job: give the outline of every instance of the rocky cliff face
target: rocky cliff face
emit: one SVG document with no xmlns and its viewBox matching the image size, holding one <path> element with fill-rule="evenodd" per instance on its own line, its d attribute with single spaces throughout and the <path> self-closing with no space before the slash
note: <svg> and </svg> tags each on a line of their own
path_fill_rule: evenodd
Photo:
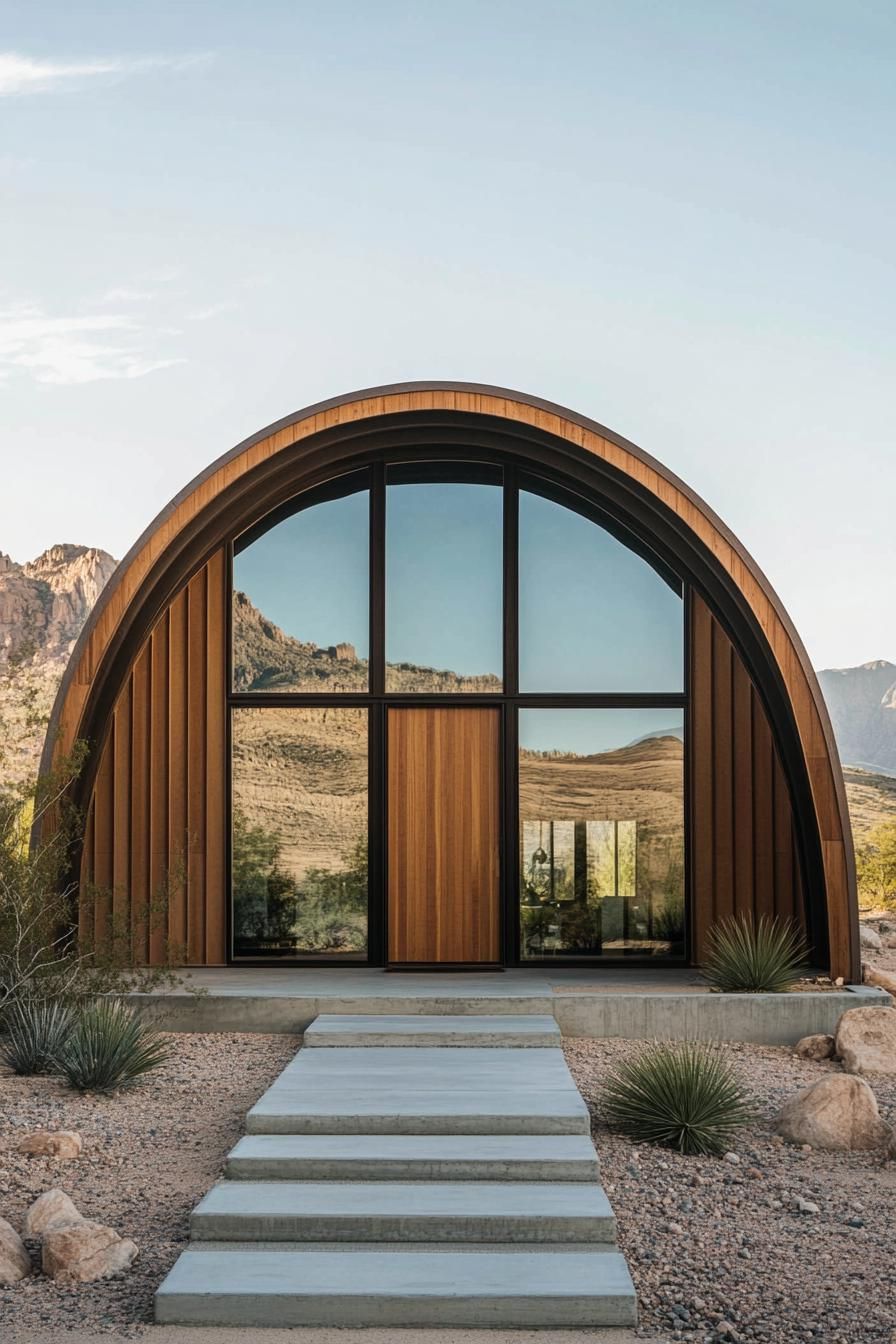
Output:
<svg viewBox="0 0 896 1344">
<path fill-rule="evenodd" d="M 73 545 L 55 545 L 31 562 L 21 565 L 0 552 L 0 787 L 20 783 L 34 773 L 42 746 L 46 722 L 61 677 L 74 644 L 96 600 L 117 565 L 115 560 L 103 550 Z"/>
<path fill-rule="evenodd" d="M 841 757 L 844 763 L 872 770 L 896 773 L 896 665 L 881 659 L 853 668 L 824 670 L 819 673 L 819 679 L 830 713 Z"/>
</svg>

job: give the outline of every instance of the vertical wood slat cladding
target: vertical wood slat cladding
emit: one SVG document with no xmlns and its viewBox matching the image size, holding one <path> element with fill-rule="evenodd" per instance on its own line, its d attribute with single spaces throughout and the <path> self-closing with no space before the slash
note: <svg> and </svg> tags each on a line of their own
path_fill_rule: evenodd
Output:
<svg viewBox="0 0 896 1344">
<path fill-rule="evenodd" d="M 778 915 L 805 923 L 803 889 L 794 836 L 793 812 L 785 776 L 765 710 L 735 647 L 703 601 L 694 594 L 691 609 L 691 729 L 692 831 L 691 840 L 693 960 L 702 961 L 711 923 L 734 913 Z"/>
<path fill-rule="evenodd" d="M 387 780 L 388 842 L 389 960 L 394 963 L 495 963 L 500 957 L 500 713 L 497 709 L 460 707 L 393 709 L 388 713 L 388 757 Z"/>
<path fill-rule="evenodd" d="M 647 454 L 594 422 L 559 407 L 503 389 L 470 384 L 418 383 L 367 390 L 309 407 L 245 441 L 216 462 L 162 512 L 107 586 L 77 644 L 55 704 L 42 769 L 68 751 L 79 736 L 101 741 L 112 731 L 104 708 L 107 694 L 119 691 L 119 639 L 142 639 L 157 611 L 157 583 L 172 594 L 190 573 L 194 555 L 211 553 L 228 535 L 226 518 L 239 489 L 248 514 L 282 476 L 292 495 L 324 470 L 331 475 L 357 451 L 358 443 L 373 422 L 406 421 L 409 428 L 419 416 L 444 430 L 451 443 L 465 438 L 461 423 L 484 418 L 499 425 L 518 458 L 540 467 L 545 460 L 582 478 L 593 469 L 595 481 L 609 471 L 654 505 L 664 525 L 673 523 L 682 549 L 702 562 L 711 554 L 712 567 L 730 594 L 736 593 L 739 612 L 752 629 L 789 700 L 795 730 L 789 746 L 801 756 L 811 795 L 805 822 L 813 884 L 812 905 L 827 908 L 831 975 L 860 976 L 860 958 L 854 860 L 845 791 L 829 718 L 805 650 L 773 591 L 750 557 L 703 501 Z M 781 828 L 776 822 L 775 882 L 786 882 L 788 858 Z M 205 925 L 206 945 L 216 938 L 214 924 Z M 173 821 L 186 825 L 173 799 Z M 698 784 L 706 768 L 693 762 Z M 780 791 L 773 787 L 776 817 Z"/>
<path fill-rule="evenodd" d="M 100 889 L 97 901 L 82 905 L 82 928 L 99 939 L 128 932 L 137 959 L 160 965 L 169 953 L 191 965 L 220 964 L 226 960 L 226 633 L 227 571 L 223 551 L 217 552 L 162 613 L 137 655 L 113 712 L 88 810 L 82 861 L 82 882 Z"/>
</svg>

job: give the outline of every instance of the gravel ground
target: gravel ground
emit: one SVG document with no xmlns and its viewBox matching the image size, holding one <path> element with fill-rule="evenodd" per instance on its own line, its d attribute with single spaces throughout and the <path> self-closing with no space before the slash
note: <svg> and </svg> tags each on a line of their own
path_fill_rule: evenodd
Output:
<svg viewBox="0 0 896 1344">
<path fill-rule="evenodd" d="M 763 1341 L 767 1344 L 896 1344 L 896 1164 L 883 1164 L 879 1155 L 805 1152 L 775 1142 L 768 1122 L 783 1100 L 837 1065 L 798 1061 L 789 1050 L 732 1044 L 721 1046 L 761 1107 L 762 1119 L 745 1131 L 735 1150 L 739 1162 L 691 1158 L 635 1145 L 605 1130 L 596 1111 L 600 1082 L 614 1062 L 640 1047 L 632 1042 L 569 1040 L 563 1045 L 574 1076 L 592 1108 L 604 1182 L 618 1215 L 620 1236 L 641 1300 L 642 1338 Z M 85 1214 L 109 1223 L 141 1246 L 135 1269 L 114 1281 L 62 1289 L 40 1275 L 0 1292 L 0 1339 L 11 1344 L 103 1337 L 163 1342 L 161 1328 L 150 1325 L 153 1293 L 187 1240 L 189 1212 L 220 1173 L 223 1158 L 241 1131 L 245 1112 L 293 1056 L 299 1041 L 287 1036 L 174 1034 L 175 1057 L 155 1078 L 129 1094 L 108 1098 L 76 1095 L 52 1080 L 0 1076 L 0 1213 L 18 1227 L 32 1198 L 54 1185 L 67 1191 Z M 73 1162 L 19 1157 L 13 1149 L 22 1133 L 39 1127 L 78 1129 L 85 1141 L 84 1153 Z M 896 1123 L 896 1079 L 871 1079 L 884 1117 Z M 797 1196 L 818 1205 L 818 1215 L 793 1211 Z M 322 1340 L 329 1332 L 299 1331 L 290 1337 Z M 183 1331 L 183 1341 L 205 1339 L 205 1332 Z M 181 1331 L 168 1331 L 163 1344 L 180 1340 Z M 722 1321 L 729 1321 L 735 1333 L 719 1336 Z"/>
<path fill-rule="evenodd" d="M 639 1295 L 643 1330 L 669 1339 L 766 1341 L 770 1344 L 896 1344 L 896 1163 L 885 1164 L 879 1154 L 806 1151 L 775 1141 L 769 1123 L 783 1101 L 839 1065 L 800 1061 L 787 1049 L 731 1043 L 721 1047 L 761 1109 L 760 1121 L 743 1130 L 734 1152 L 739 1161 L 685 1157 L 668 1151 L 636 1145 L 608 1131 L 600 1121 L 598 1103 L 601 1082 L 615 1062 L 631 1054 L 636 1042 L 568 1040 L 563 1044 L 570 1068 L 592 1111 L 594 1138 L 600 1154 L 604 1184 L 618 1217 L 620 1243 L 627 1257 Z M 884 1118 L 896 1123 L 896 1078 L 870 1078 Z M 797 1197 L 819 1206 L 817 1214 L 795 1212 Z M 718 1333 L 722 1320 L 733 1326 L 735 1334 Z"/>
<path fill-rule="evenodd" d="M 112 1097 L 80 1096 L 53 1080 L 0 1074 L 0 1214 L 20 1230 L 26 1208 L 42 1191 L 57 1186 L 71 1195 L 83 1215 L 100 1220 L 136 1241 L 141 1251 L 133 1269 L 117 1279 L 71 1288 L 59 1287 L 39 1274 L 10 1288 L 0 1287 L 0 1341 L 40 1342 L 58 1329 L 88 1329 L 125 1337 L 142 1333 L 134 1324 L 151 1321 L 153 1293 L 187 1241 L 189 1212 L 221 1172 L 223 1159 L 241 1132 L 245 1113 L 294 1055 L 300 1041 L 285 1035 L 176 1034 L 174 1058 L 141 1086 Z M 80 1158 L 70 1161 L 19 1156 L 14 1150 L 23 1133 L 40 1128 L 77 1130 L 85 1146 Z"/>
</svg>

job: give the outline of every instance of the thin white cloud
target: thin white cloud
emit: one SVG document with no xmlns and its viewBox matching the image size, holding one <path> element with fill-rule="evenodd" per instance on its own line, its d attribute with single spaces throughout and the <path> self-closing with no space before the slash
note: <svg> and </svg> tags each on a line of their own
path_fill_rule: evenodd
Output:
<svg viewBox="0 0 896 1344">
<path fill-rule="evenodd" d="M 40 383 L 72 386 L 107 379 L 133 379 L 185 361 L 158 349 L 159 333 L 132 313 L 91 313 L 67 316 L 50 316 L 38 305 L 28 304 L 0 311 L 0 377 L 7 380 L 17 373 L 29 376 Z"/>
<path fill-rule="evenodd" d="M 217 302 L 190 312 L 185 315 L 187 320 L 195 322 L 204 322 L 222 314 L 234 311 L 235 305 L 230 302 Z"/>
<path fill-rule="evenodd" d="M 62 62 L 38 59 L 14 52 L 0 52 L 0 97 L 52 92 L 73 89 L 100 77 L 119 77 L 153 69 L 184 70 L 209 61 L 212 57 L 207 53 L 186 56 L 166 57 L 98 59 L 75 62 Z"/>
</svg>

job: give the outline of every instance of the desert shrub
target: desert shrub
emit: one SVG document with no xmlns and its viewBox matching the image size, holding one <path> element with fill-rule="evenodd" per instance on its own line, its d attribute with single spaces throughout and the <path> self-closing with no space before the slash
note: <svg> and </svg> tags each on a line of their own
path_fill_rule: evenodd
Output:
<svg viewBox="0 0 896 1344">
<path fill-rule="evenodd" d="M 806 942 L 799 927 L 790 921 L 762 916 L 757 921 L 751 916 L 742 915 L 722 921 L 710 929 L 707 952 L 703 962 L 703 975 L 715 989 L 730 992 L 782 992 L 790 989 L 799 977 L 801 967 L 807 954 Z"/>
<path fill-rule="evenodd" d="M 729 1065 L 723 1060 L 716 1046 L 685 1042 L 681 1043 L 658 1043 L 616 1066 L 604 1088 L 603 1111 L 610 1126 L 637 1142 L 653 1143 L 693 1155 L 721 1154 L 730 1147 L 737 1130 L 751 1119 L 754 1111 Z"/>
<path fill-rule="evenodd" d="M 110 1092 L 135 1085 L 149 1073 L 166 1062 L 172 1053 L 172 1047 L 159 1033 L 145 1025 L 135 1013 L 118 1000 L 108 998 L 94 1001 L 81 1008 L 59 1056 L 59 1071 L 69 1086 L 79 1091 Z"/>
<path fill-rule="evenodd" d="M 875 827 L 856 848 L 856 859 L 860 905 L 875 908 L 881 907 L 896 908 L 896 820 L 889 820 Z"/>
<path fill-rule="evenodd" d="M 57 1073 L 57 1063 L 73 1022 L 72 1009 L 63 1001 L 50 1001 L 42 999 L 28 999 L 15 1003 L 3 1017 L 3 1034 L 0 1038 L 0 1059 L 18 1075 Z"/>
<path fill-rule="evenodd" d="M 167 939 L 168 913 L 172 895 L 183 882 L 180 862 L 174 863 L 143 909 L 131 913 L 126 902 L 113 901 L 113 893 L 75 881 L 74 864 L 83 830 L 83 816 L 71 801 L 71 791 L 85 761 L 86 746 L 79 742 L 70 756 L 57 761 L 54 769 L 36 781 L 0 789 L 0 1019 L 17 1005 L 39 1001 L 73 1003 L 102 994 L 151 989 L 160 984 L 180 981 L 173 969 L 183 961 L 183 948 Z M 162 947 L 162 965 L 144 967 L 146 949 L 152 936 Z"/>
</svg>

